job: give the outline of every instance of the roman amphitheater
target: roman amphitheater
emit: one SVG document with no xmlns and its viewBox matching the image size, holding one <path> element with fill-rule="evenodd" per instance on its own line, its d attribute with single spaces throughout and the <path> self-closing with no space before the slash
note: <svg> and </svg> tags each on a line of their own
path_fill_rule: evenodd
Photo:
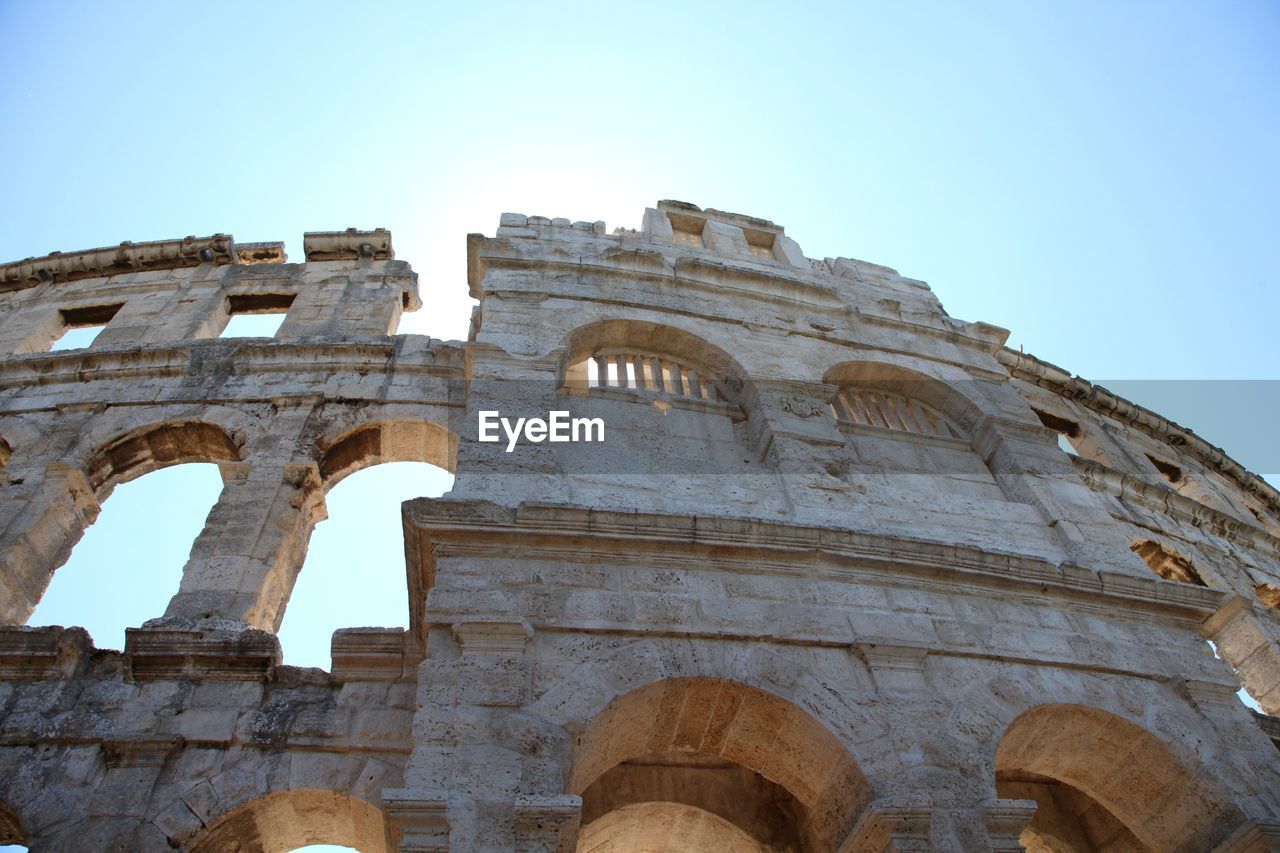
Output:
<svg viewBox="0 0 1280 853">
<path fill-rule="evenodd" d="M 239 245 L 222 235 L 56 254 L 0 265 L 0 768 L 0 840 L 40 851 L 288 851 L 315 843 L 383 851 L 807 851 L 1280 851 L 1280 751 L 1280 639 L 1280 494 L 1196 434 L 1059 368 L 1005 347 L 1003 328 L 951 318 L 926 284 L 860 259 L 808 259 L 782 228 L 762 219 L 661 201 L 636 229 L 504 213 L 494 236 L 467 237 L 469 293 L 477 300 L 466 343 L 395 334 L 403 312 L 420 308 L 417 277 L 382 230 L 306 234 L 303 263 L 288 263 L 282 244 Z M 216 462 L 224 484 L 166 610 L 129 630 L 123 651 L 97 649 L 83 627 L 26 625 L 51 578 L 117 486 L 163 466 Z M 277 632 L 329 488 L 364 467 L 409 459 L 456 472 L 452 492 L 404 504 L 406 630 L 355 626 L 334 633 L 329 671 L 283 666 Z M 478 441 L 480 412 L 539 419 L 556 410 L 604 422 L 603 442 Z M 235 314 L 285 313 L 274 339 L 218 337 Z M 90 347 L 49 351 L 68 328 L 105 326 Z M 1242 686 L 1267 714 L 1241 704 Z"/>
</svg>

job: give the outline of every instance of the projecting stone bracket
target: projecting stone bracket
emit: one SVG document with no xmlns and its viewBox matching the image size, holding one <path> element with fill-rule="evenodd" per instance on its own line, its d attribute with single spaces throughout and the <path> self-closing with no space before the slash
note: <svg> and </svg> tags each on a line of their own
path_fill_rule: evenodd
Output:
<svg viewBox="0 0 1280 853">
<path fill-rule="evenodd" d="M 0 626 L 0 680 L 34 680 L 52 678 L 65 678 L 74 676 L 88 659 L 93 645 L 84 628 L 63 628 L 59 626 L 33 628 Z"/>
<path fill-rule="evenodd" d="M 877 800 L 868 805 L 861 818 L 839 849 L 839 853 L 889 853 L 893 851 L 925 851 L 930 849 L 930 833 L 932 817 L 932 807 L 924 796 L 910 798 Z"/>
<path fill-rule="evenodd" d="M 391 242 L 391 234 L 387 229 L 381 228 L 365 232 L 350 228 L 345 231 L 337 232 L 310 232 L 304 234 L 304 254 L 307 262 L 368 259 L 375 260 L 391 260 L 395 257 Z"/>
<path fill-rule="evenodd" d="M 385 789 L 383 793 L 383 809 L 386 816 L 387 838 L 387 848 L 402 853 L 444 853 L 449 850 L 450 823 L 448 816 L 448 801 L 443 792 L 414 789 Z"/>
<path fill-rule="evenodd" d="M 350 628 L 335 630 L 331 642 L 332 676 L 339 681 L 395 681 L 411 675 L 418 662 L 417 657 L 408 655 L 405 629 L 367 628 Z"/>
<path fill-rule="evenodd" d="M 930 650 L 924 648 L 876 643 L 856 643 L 855 648 L 870 669 L 878 690 L 883 693 L 922 691 L 926 688 L 925 673 L 925 660 Z"/>
<path fill-rule="evenodd" d="M 184 743 L 183 738 L 173 737 L 136 737 L 103 741 L 102 749 L 104 763 L 109 768 L 159 767 L 163 765 L 166 759 L 178 751 Z"/>
<path fill-rule="evenodd" d="M 1038 805 L 1032 800 L 997 799 L 986 804 L 986 823 L 991 849 L 997 853 L 1021 853 L 1024 849 L 1019 840 L 1021 834 L 1034 816 Z"/>
<path fill-rule="evenodd" d="M 1181 679 L 1177 685 L 1178 692 L 1182 695 L 1203 714 L 1212 721 L 1227 716 L 1236 714 L 1244 708 L 1237 694 L 1239 689 L 1233 685 L 1194 679 Z"/>
<path fill-rule="evenodd" d="M 517 853 L 570 853 L 576 846 L 582 803 L 581 797 L 574 795 L 537 796 L 528 795 L 516 797 L 514 825 Z"/>
<path fill-rule="evenodd" d="M 452 634 L 459 644 L 463 655 L 520 655 L 534 633 L 527 622 L 473 621 L 454 622 L 451 628 Z"/>
<path fill-rule="evenodd" d="M 126 629 L 125 655 L 134 679 L 139 681 L 165 679 L 218 680 L 267 680 L 282 661 L 279 642 L 275 635 L 252 629 L 226 633 L 154 629 Z"/>
<path fill-rule="evenodd" d="M 1242 826 L 1226 841 L 1214 849 L 1213 853 L 1273 853 L 1280 850 L 1280 821 L 1252 821 Z"/>
</svg>

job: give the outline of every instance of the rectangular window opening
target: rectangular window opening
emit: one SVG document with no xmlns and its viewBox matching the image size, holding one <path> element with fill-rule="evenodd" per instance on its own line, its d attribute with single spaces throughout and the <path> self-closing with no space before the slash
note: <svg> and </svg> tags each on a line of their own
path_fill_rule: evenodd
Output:
<svg viewBox="0 0 1280 853">
<path fill-rule="evenodd" d="M 1149 454 L 1146 454 L 1147 458 L 1166 480 L 1172 484 L 1179 484 L 1183 482 L 1184 478 L 1184 474 L 1181 468 L 1173 464 L 1157 458 Z"/>
<path fill-rule="evenodd" d="M 1033 407 L 1033 411 L 1044 426 L 1057 434 L 1057 444 L 1062 451 L 1072 456 L 1082 456 L 1076 444 L 1083 436 L 1083 430 L 1077 422 Z"/>
<path fill-rule="evenodd" d="M 295 298 L 295 294 L 278 293 L 274 294 L 233 294 L 227 298 L 227 313 L 231 316 L 220 334 L 220 338 L 266 337 L 274 337 L 282 324 Z"/>
<path fill-rule="evenodd" d="M 698 248 L 705 247 L 702 235 L 705 224 L 703 220 L 698 218 L 668 213 L 673 231 L 673 243 Z"/>
<path fill-rule="evenodd" d="M 89 347 L 123 305 L 121 304 L 90 306 L 62 309 L 60 314 L 63 325 L 63 332 L 52 344 L 50 351 L 62 351 Z"/>
</svg>

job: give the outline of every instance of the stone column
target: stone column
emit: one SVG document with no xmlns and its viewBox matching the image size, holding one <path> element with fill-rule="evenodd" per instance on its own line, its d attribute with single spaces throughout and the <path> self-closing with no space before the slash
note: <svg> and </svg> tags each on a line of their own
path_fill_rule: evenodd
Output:
<svg viewBox="0 0 1280 853">
<path fill-rule="evenodd" d="M 1273 622 L 1255 612 L 1253 603 L 1242 597 L 1237 596 L 1230 599 L 1201 626 L 1201 633 L 1213 642 L 1220 656 L 1234 668 L 1243 686 L 1258 703 L 1264 712 L 1272 716 L 1280 715 L 1280 632 Z"/>
<path fill-rule="evenodd" d="M 830 384 L 797 381 L 755 380 L 751 386 L 755 398 L 743 400 L 744 410 L 749 413 L 748 430 L 753 448 L 759 451 L 767 450 L 767 462 L 784 477 L 780 479 L 791 500 L 800 506 L 809 503 L 823 504 L 830 495 L 848 493 L 852 489 L 842 478 L 848 464 L 844 438 L 836 428 L 829 402 L 838 389 Z"/>
<path fill-rule="evenodd" d="M 275 463 L 253 461 L 220 464 L 225 487 L 192 549 L 178 592 L 171 601 L 163 618 L 147 627 L 167 628 L 223 627 L 227 621 L 270 632 L 277 631 L 295 580 L 305 558 L 309 538 L 314 525 L 325 518 L 325 502 L 316 463 Z"/>
<path fill-rule="evenodd" d="M 419 708 L 413 724 L 414 751 L 405 774 L 408 788 L 395 794 L 400 804 L 392 815 L 403 829 L 399 850 L 520 851 L 524 853 L 551 853 L 573 847 L 581 805 L 580 797 L 562 794 L 557 753 L 563 733 L 522 710 L 529 700 L 532 678 L 526 652 L 533 632 L 526 622 L 479 611 L 510 613 L 515 608 L 501 607 L 502 594 L 476 593 L 470 615 L 451 611 L 447 598 L 432 594 L 432 618 L 450 620 L 450 624 L 433 624 L 428 642 L 431 653 L 419 669 Z"/>
<path fill-rule="evenodd" d="M 57 567 L 65 562 L 86 528 L 97 518 L 100 506 L 83 472 L 74 466 L 54 462 L 42 468 L 4 469 L 9 482 L 0 501 L 0 619 L 4 624 L 22 625 L 29 619 Z"/>
</svg>

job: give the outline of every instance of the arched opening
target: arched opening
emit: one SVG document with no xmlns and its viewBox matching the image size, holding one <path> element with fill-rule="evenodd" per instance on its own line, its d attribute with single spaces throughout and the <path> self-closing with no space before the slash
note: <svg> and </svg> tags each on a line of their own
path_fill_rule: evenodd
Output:
<svg viewBox="0 0 1280 853">
<path fill-rule="evenodd" d="M 302 789 L 269 794 L 253 800 L 213 822 L 188 848 L 193 853 L 284 853 L 317 845 L 352 849 L 365 853 L 387 853 L 383 814 L 376 806 L 350 795 L 330 790 Z"/>
<path fill-rule="evenodd" d="M 223 486 L 216 462 L 239 460 L 239 449 L 229 435 L 219 427 L 201 421 L 151 425 L 113 440 L 93 455 L 85 469 L 87 480 L 102 508 L 96 520 L 70 549 L 70 556 L 57 569 L 27 623 L 34 625 L 78 625 L 86 628 L 99 648 L 124 648 L 124 630 L 161 615 L 180 582 L 184 564 Z"/>
<path fill-rule="evenodd" d="M 577 739 L 568 790 L 583 797 L 582 822 L 578 850 L 640 851 L 660 848 L 675 821 L 719 841 L 725 846 L 672 848 L 783 851 L 834 851 L 869 799 L 867 781 L 837 737 L 806 712 L 775 695 L 738 683 L 712 678 L 680 678 L 650 684 L 615 699 L 596 716 Z"/>
<path fill-rule="evenodd" d="M 1155 575 L 1169 581 L 1198 585 L 1203 587 L 1207 585 L 1196 570 L 1190 560 L 1168 547 L 1152 540 L 1144 539 L 1135 542 L 1130 546 L 1132 551 L 1139 555 Z"/>
<path fill-rule="evenodd" d="M 603 441 L 579 441 L 549 445 L 559 469 L 566 473 L 572 499 L 603 506 L 613 502 L 634 506 L 636 495 L 645 494 L 656 509 L 678 513 L 714 501 L 731 513 L 746 503 L 756 513 L 782 512 L 785 501 L 775 488 L 755 478 L 772 476 L 771 463 L 763 459 L 767 443 L 753 388 L 740 364 L 722 349 L 690 333 L 674 327 L 639 321 L 607 320 L 583 326 L 566 336 L 560 376 L 561 400 L 571 419 L 604 424 Z"/>
<path fill-rule="evenodd" d="M 577 850 L 581 853 L 639 853 L 651 851 L 715 851 L 719 853 L 767 853 L 778 848 L 765 846 L 729 821 L 703 809 L 672 802 L 645 802 L 619 808 L 586 825 L 580 832 Z"/>
<path fill-rule="evenodd" d="M 91 458 L 85 472 L 98 501 L 105 501 L 115 486 L 168 466 L 193 462 L 231 462 L 240 460 L 240 450 L 233 438 L 222 428 L 210 423 L 195 421 L 153 425 L 131 432 L 108 443 Z"/>
<path fill-rule="evenodd" d="M 1102 710 L 1078 705 L 1045 705 L 1029 710 L 1010 723 L 996 751 L 996 788 L 1001 797 L 1036 800 L 1038 809 L 1020 842 L 1031 851 L 1087 851 L 1109 849 L 1209 849 L 1231 831 L 1241 815 L 1219 798 L 1173 755 L 1166 743 L 1138 725 Z"/>
<path fill-rule="evenodd" d="M 444 427 L 428 421 L 418 420 L 385 420 L 362 425 L 346 432 L 324 445 L 320 463 L 320 473 L 326 489 L 330 489 L 344 478 L 365 468 L 389 462 L 416 462 L 427 463 L 447 471 L 452 471 L 456 460 L 457 436 Z"/>
<path fill-rule="evenodd" d="M 731 405 L 739 402 L 748 383 L 745 371 L 735 359 L 722 349 L 684 330 L 655 323 L 621 319 L 599 321 L 574 330 L 565 338 L 564 384 L 573 391 L 591 387 L 588 360 L 595 359 L 604 365 L 606 380 L 611 361 L 615 372 L 615 387 L 639 387 L 638 382 L 644 382 L 646 369 L 651 375 L 648 384 L 657 392 L 659 381 L 673 393 L 690 387 L 687 373 L 692 372 Z M 623 386 L 616 374 L 620 369 L 629 381 Z M 685 371 L 685 379 L 672 375 L 672 368 Z"/>
<path fill-rule="evenodd" d="M 931 504 L 944 512 L 950 504 L 958 512 L 970 513 L 973 500 L 1007 503 L 1008 499 L 983 459 L 973 448 L 972 442 L 981 414 L 971 402 L 947 383 L 900 366 L 873 362 L 846 362 L 829 369 L 822 380 L 839 388 L 831 401 L 832 413 L 844 438 L 848 464 L 840 471 L 828 471 L 873 494 L 885 494 L 884 484 L 909 494 L 931 494 Z"/>
<path fill-rule="evenodd" d="M 373 626 L 395 628 L 409 626 L 409 605 L 403 541 L 402 502 L 417 497 L 437 497 L 452 489 L 453 476 L 444 466 L 452 464 L 456 438 L 443 428 L 425 421 L 388 421 L 369 424 L 350 431 L 329 444 L 319 463 L 326 493 L 327 519 L 315 526 L 279 632 L 286 664 L 330 669 L 331 634 L 339 628 Z"/>
</svg>

